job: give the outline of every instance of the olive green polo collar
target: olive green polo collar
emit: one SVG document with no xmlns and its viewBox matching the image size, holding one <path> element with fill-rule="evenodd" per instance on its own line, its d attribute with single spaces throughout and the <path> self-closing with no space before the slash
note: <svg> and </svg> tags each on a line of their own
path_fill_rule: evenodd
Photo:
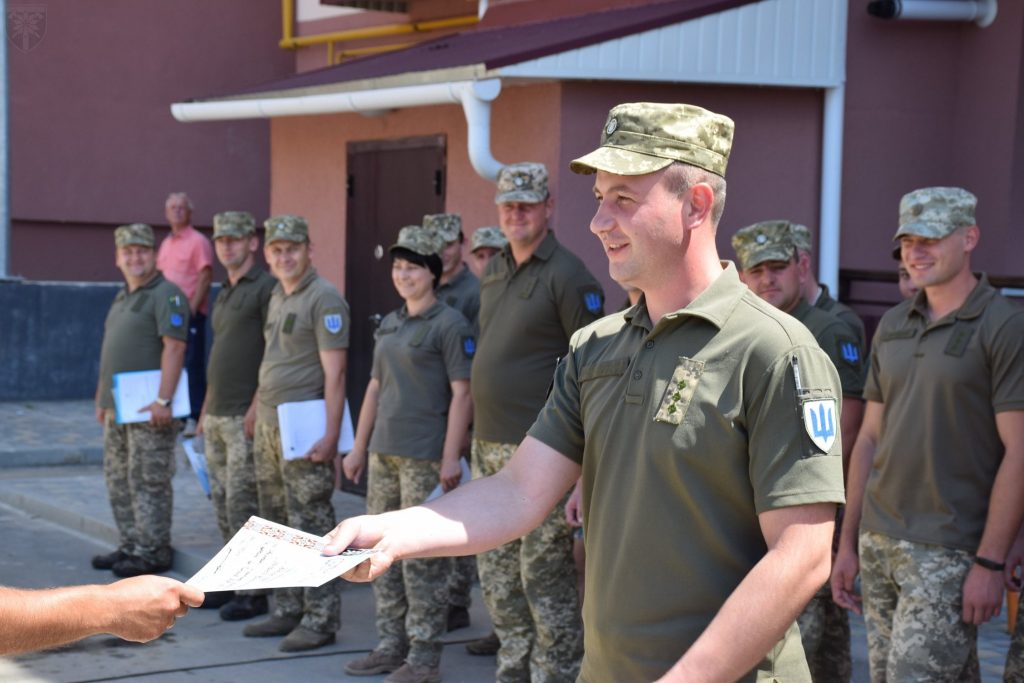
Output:
<svg viewBox="0 0 1024 683">
<path fill-rule="evenodd" d="M 239 278 L 239 283 L 244 280 L 254 281 L 258 278 L 260 266 L 254 262 L 248 271 Z M 226 277 L 222 283 L 222 288 L 229 288 L 233 286 L 230 281 L 230 277 Z"/>
<path fill-rule="evenodd" d="M 165 279 L 161 271 L 156 270 L 151 278 L 145 283 L 135 289 L 130 291 L 126 281 L 121 291 L 124 296 L 130 296 L 147 289 L 152 289 Z"/>
<path fill-rule="evenodd" d="M 812 307 L 806 300 L 801 297 L 795 307 L 789 313 L 790 316 L 802 321 L 807 314 L 812 308 Z"/>
<path fill-rule="evenodd" d="M 424 319 L 431 319 L 441 313 L 445 305 L 440 301 L 435 301 L 435 303 L 426 310 L 419 314 L 411 317 L 408 313 L 407 305 L 403 304 L 399 310 L 398 315 L 403 320 L 413 319 L 417 318 Z"/>
<path fill-rule="evenodd" d="M 463 265 L 459 272 L 450 280 L 446 283 L 439 285 L 437 289 L 446 288 L 455 288 L 459 283 L 467 278 L 471 274 L 468 267 L 463 264 Z"/>
<path fill-rule="evenodd" d="M 980 316 L 996 293 L 995 289 L 991 286 L 985 273 L 977 273 L 978 281 L 960 308 L 944 317 L 956 320 L 969 320 Z M 908 317 L 916 315 L 927 321 L 928 317 L 928 306 L 925 292 L 922 288 L 914 297 L 908 310 Z"/>
<path fill-rule="evenodd" d="M 734 263 L 730 261 L 721 261 L 724 272 L 717 278 L 687 306 L 665 315 L 659 325 L 678 324 L 688 317 L 703 318 L 720 329 L 724 326 L 740 300 L 749 289 L 740 280 Z M 654 327 L 647 311 L 645 298 L 643 295 L 639 302 L 625 313 L 625 321 L 651 332 Z"/>
<path fill-rule="evenodd" d="M 549 260 L 559 246 L 559 244 L 552 230 L 548 227 L 547 232 L 544 238 L 532 254 L 523 264 L 523 266 L 535 259 L 539 259 L 543 261 Z M 507 244 L 502 249 L 501 254 L 513 272 L 518 268 L 511 250 L 511 245 Z"/>
<path fill-rule="evenodd" d="M 312 266 L 310 266 L 307 272 L 300 281 L 294 290 L 289 294 L 284 292 L 283 284 L 279 281 L 278 281 L 274 288 L 278 290 L 285 296 L 294 296 L 299 294 L 313 282 L 318 276 L 316 269 Z"/>
</svg>

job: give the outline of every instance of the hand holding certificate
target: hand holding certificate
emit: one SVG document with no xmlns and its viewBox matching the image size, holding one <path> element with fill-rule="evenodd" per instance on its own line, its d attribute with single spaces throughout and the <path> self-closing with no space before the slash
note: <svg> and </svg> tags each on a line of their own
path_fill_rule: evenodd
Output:
<svg viewBox="0 0 1024 683">
<path fill-rule="evenodd" d="M 322 551 L 325 544 L 323 538 L 281 525 L 253 516 L 211 560 L 186 583 L 206 592 L 294 587 L 318 587 L 337 577 L 363 562 L 376 551 L 369 549 L 349 549 L 336 556 L 323 556 Z"/>
</svg>

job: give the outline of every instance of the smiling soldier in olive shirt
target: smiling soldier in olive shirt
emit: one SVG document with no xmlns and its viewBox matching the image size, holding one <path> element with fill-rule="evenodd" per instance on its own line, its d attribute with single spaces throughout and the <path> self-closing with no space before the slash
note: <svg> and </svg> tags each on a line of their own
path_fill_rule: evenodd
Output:
<svg viewBox="0 0 1024 683">
<path fill-rule="evenodd" d="M 598 209 L 589 227 L 603 245 L 613 280 L 644 291 L 638 305 L 578 330 L 558 368 L 549 400 L 508 465 L 492 477 L 474 481 L 434 502 L 393 513 L 347 519 L 333 533 L 325 552 L 336 553 L 347 547 L 376 547 L 379 551 L 345 577 L 370 581 L 399 558 L 480 551 L 506 541 L 538 525 L 581 475 L 587 559 L 585 622 L 586 648 L 578 681 L 776 680 L 786 683 L 811 680 L 793 620 L 828 576 L 835 504 L 843 501 L 838 402 L 841 390 L 835 369 L 805 327 L 756 297 L 738 278 L 734 265 L 719 261 L 714 235 L 724 206 L 726 165 L 734 130 L 731 119 L 691 105 L 638 103 L 615 106 L 605 124 L 601 147 L 571 164 L 578 173 L 594 173 Z"/>
</svg>

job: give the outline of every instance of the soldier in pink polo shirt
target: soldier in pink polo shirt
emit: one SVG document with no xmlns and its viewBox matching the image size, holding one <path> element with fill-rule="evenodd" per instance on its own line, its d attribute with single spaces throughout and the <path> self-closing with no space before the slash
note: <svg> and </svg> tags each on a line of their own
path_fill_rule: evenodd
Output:
<svg viewBox="0 0 1024 683">
<path fill-rule="evenodd" d="M 208 295 L 212 278 L 213 252 L 210 241 L 191 225 L 193 205 L 186 193 L 176 192 L 168 195 L 165 204 L 165 213 L 171 232 L 160 244 L 157 257 L 157 267 L 167 279 L 177 285 L 185 294 L 188 299 L 190 311 L 190 321 L 185 363 L 188 372 L 191 413 L 190 427 L 196 423 L 205 397 L 206 382 L 205 375 L 206 319 L 209 304 Z"/>
</svg>

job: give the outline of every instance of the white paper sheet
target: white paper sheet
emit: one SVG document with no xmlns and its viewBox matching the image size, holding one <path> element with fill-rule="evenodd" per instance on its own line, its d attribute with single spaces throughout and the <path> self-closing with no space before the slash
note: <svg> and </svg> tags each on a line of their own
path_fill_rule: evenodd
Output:
<svg viewBox="0 0 1024 683">
<path fill-rule="evenodd" d="M 322 399 L 308 401 L 282 403 L 277 407 L 283 456 L 287 461 L 304 457 L 318 440 L 323 437 L 326 430 L 326 402 Z M 354 436 L 349 406 L 346 399 L 337 449 L 339 453 L 346 453 L 351 450 L 354 444 Z"/>
<path fill-rule="evenodd" d="M 161 370 L 153 370 L 115 373 L 113 377 L 112 390 L 116 412 L 116 420 L 119 425 L 150 421 L 150 412 L 138 412 L 153 402 L 158 396 L 161 374 Z M 173 417 L 187 417 L 191 412 L 188 389 L 188 379 L 187 370 L 183 369 L 170 405 Z"/>
<path fill-rule="evenodd" d="M 215 556 L 187 582 L 205 592 L 293 587 L 318 587 L 339 576 L 367 559 L 376 550 L 364 549 L 350 549 L 337 556 L 326 557 L 321 554 L 324 544 L 323 538 L 252 516 L 247 522 Z"/>
<path fill-rule="evenodd" d="M 211 492 L 209 478 L 204 451 L 196 449 L 196 439 L 190 438 L 182 439 L 183 448 L 202 489 L 209 499 Z"/>
</svg>

